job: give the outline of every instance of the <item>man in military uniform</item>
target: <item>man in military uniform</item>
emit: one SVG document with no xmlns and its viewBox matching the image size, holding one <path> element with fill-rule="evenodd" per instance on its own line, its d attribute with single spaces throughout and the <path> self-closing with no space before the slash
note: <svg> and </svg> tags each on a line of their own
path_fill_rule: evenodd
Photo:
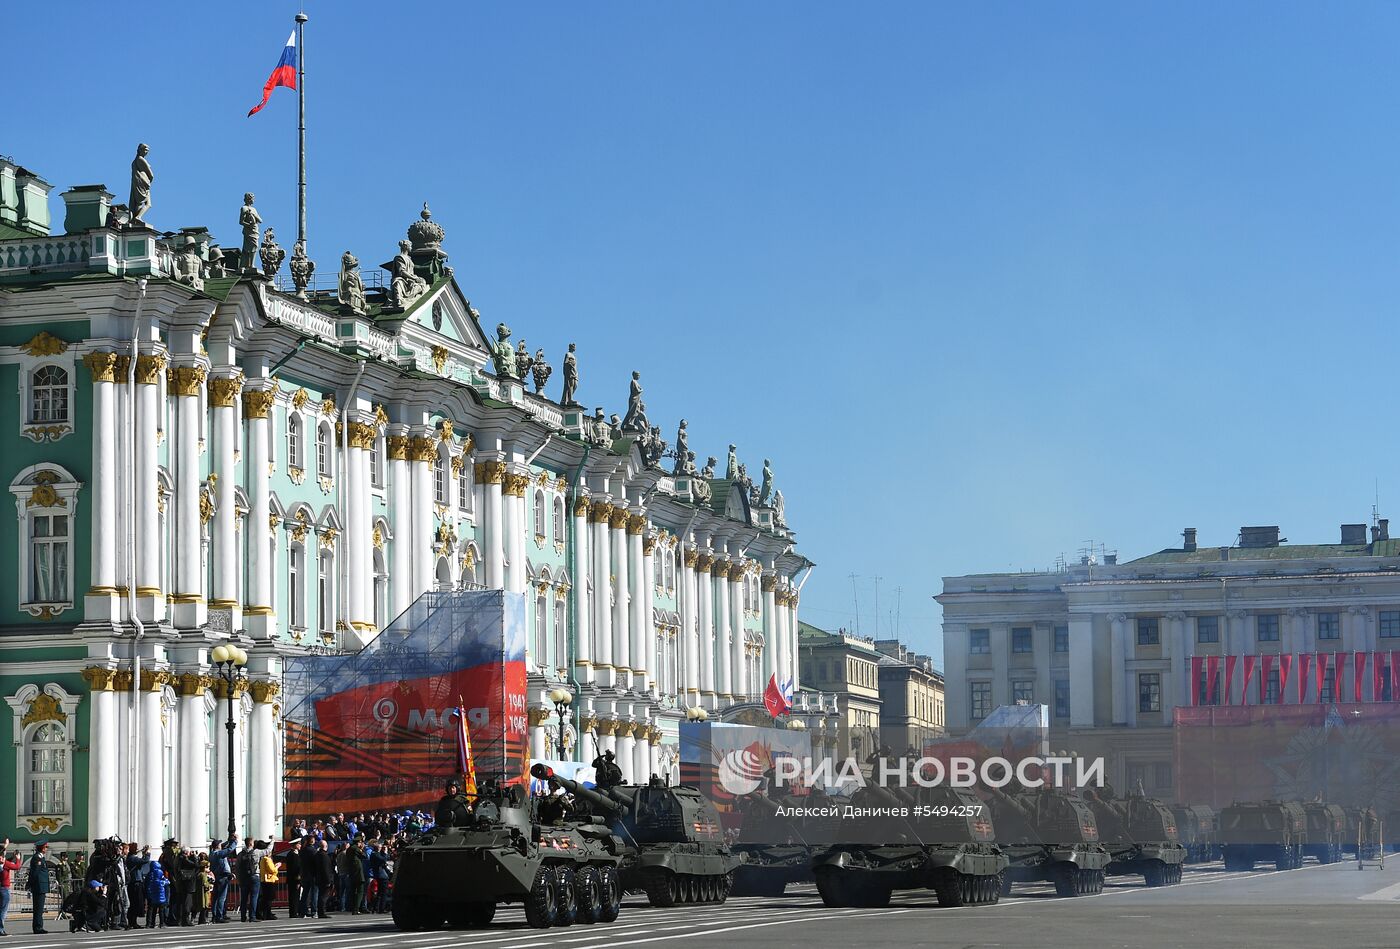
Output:
<svg viewBox="0 0 1400 949">
<path fill-rule="evenodd" d="M 461 791 L 460 782 L 454 778 L 447 782 L 445 795 L 438 802 L 435 812 L 435 824 L 441 827 L 463 826 L 471 822 L 471 807 L 466 797 Z"/>
<path fill-rule="evenodd" d="M 622 771 L 615 761 L 614 751 L 608 750 L 592 761 L 592 766 L 595 770 L 595 784 L 600 788 L 605 789 L 623 784 Z"/>
<path fill-rule="evenodd" d="M 557 826 L 563 824 L 572 809 L 572 805 L 566 794 L 562 793 L 550 794 L 540 799 L 537 809 L 538 820 L 541 824 Z"/>
</svg>

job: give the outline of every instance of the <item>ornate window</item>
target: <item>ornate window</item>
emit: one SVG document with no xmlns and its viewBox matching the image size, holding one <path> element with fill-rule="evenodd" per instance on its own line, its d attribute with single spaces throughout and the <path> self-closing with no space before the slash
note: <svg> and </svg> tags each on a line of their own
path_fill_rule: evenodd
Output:
<svg viewBox="0 0 1400 949">
<path fill-rule="evenodd" d="M 449 461 L 447 453 L 444 449 L 438 455 L 434 467 L 434 499 L 437 504 L 446 505 L 449 499 L 448 494 Z"/>
<path fill-rule="evenodd" d="M 565 536 L 565 529 L 566 505 L 562 495 L 557 495 L 554 500 L 553 507 L 552 532 L 555 543 L 563 543 Z"/>
<path fill-rule="evenodd" d="M 289 628 L 304 629 L 306 625 L 305 610 L 305 586 L 306 582 L 305 547 L 303 543 L 293 541 L 289 548 L 288 568 L 289 572 L 288 613 Z"/>
<path fill-rule="evenodd" d="M 41 687 L 27 683 L 14 695 L 5 698 L 12 711 L 14 743 L 16 750 L 16 798 L 19 823 L 28 826 L 32 833 L 53 833 L 72 821 L 72 756 L 75 746 L 73 735 L 74 716 L 81 700 L 81 696 L 71 695 L 54 682 Z"/>
<path fill-rule="evenodd" d="M 566 598 L 557 595 L 554 602 L 553 613 L 555 652 L 555 665 L 560 668 L 564 668 L 567 661 L 567 621 Z"/>
<path fill-rule="evenodd" d="M 537 489 L 534 494 L 533 503 L 533 523 L 535 538 L 541 543 L 548 539 L 546 533 L 546 515 L 547 508 L 545 495 L 543 489 Z"/>
<path fill-rule="evenodd" d="M 12 483 L 10 489 L 15 498 L 20 530 L 18 589 L 19 608 L 33 615 L 48 619 L 72 607 L 74 600 L 74 529 L 76 521 L 77 495 L 82 486 L 63 468 L 48 463 L 25 468 Z"/>
<path fill-rule="evenodd" d="M 378 629 L 384 629 L 388 624 L 388 572 L 383 551 L 376 548 L 373 553 L 374 581 L 373 601 L 374 621 Z"/>
<path fill-rule="evenodd" d="M 332 429 L 329 423 L 322 423 L 317 430 L 317 475 L 322 478 L 332 478 Z"/>
<path fill-rule="evenodd" d="M 287 463 L 289 468 L 303 468 L 303 430 L 302 421 L 299 415 L 289 410 L 287 418 Z"/>
<path fill-rule="evenodd" d="M 383 439 L 377 435 L 370 441 L 369 455 L 371 482 L 372 487 L 380 488 L 384 486 L 382 459 L 382 451 Z"/>
<path fill-rule="evenodd" d="M 461 458 L 461 463 L 457 479 L 458 507 L 464 511 L 469 511 L 472 506 L 472 465 L 465 454 Z"/>
<path fill-rule="evenodd" d="M 31 381 L 29 422 L 34 424 L 70 423 L 70 399 L 69 373 L 59 366 L 48 364 L 39 367 L 33 371 Z"/>
<path fill-rule="evenodd" d="M 318 627 L 323 637 L 334 635 L 334 556 L 330 550 L 323 549 L 318 557 Z"/>
</svg>

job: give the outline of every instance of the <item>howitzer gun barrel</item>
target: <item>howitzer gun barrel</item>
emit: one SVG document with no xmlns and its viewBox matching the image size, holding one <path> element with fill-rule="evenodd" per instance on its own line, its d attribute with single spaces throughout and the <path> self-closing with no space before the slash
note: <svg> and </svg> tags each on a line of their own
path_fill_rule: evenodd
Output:
<svg viewBox="0 0 1400 949">
<path fill-rule="evenodd" d="M 626 807 L 626 801 L 584 786 L 580 783 L 556 774 L 547 766 L 538 762 L 531 768 L 531 775 L 537 779 L 547 781 L 552 785 L 563 789 L 609 813 L 618 813 Z"/>
</svg>

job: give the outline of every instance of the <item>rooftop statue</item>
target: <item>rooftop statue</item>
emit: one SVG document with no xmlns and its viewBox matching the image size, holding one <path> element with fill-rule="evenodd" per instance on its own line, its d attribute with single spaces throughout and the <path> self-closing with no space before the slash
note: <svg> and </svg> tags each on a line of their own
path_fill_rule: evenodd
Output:
<svg viewBox="0 0 1400 949">
<path fill-rule="evenodd" d="M 264 230 L 262 245 L 258 249 L 264 275 L 270 278 L 275 277 L 285 257 L 285 252 L 276 241 L 273 227 L 269 227 Z"/>
<path fill-rule="evenodd" d="M 701 472 L 701 477 L 705 479 L 714 479 L 716 468 L 718 461 L 717 457 L 709 456 L 706 465 Z"/>
<path fill-rule="evenodd" d="M 770 500 L 773 487 L 773 475 L 769 459 L 765 459 L 763 463 L 762 476 L 762 484 L 758 499 L 760 504 L 767 504 Z"/>
<path fill-rule="evenodd" d="M 400 240 L 399 245 L 399 253 L 384 268 L 390 271 L 392 276 L 388 300 L 389 306 L 401 310 L 407 309 L 414 302 L 426 293 L 429 288 L 428 283 L 416 273 L 410 251 L 412 244 L 407 240 Z"/>
<path fill-rule="evenodd" d="M 608 447 L 611 443 L 611 437 L 603 408 L 597 407 L 594 414 L 591 418 L 585 417 L 584 422 L 584 437 L 589 444 L 598 447 Z"/>
<path fill-rule="evenodd" d="M 240 210 L 239 221 L 242 232 L 242 243 L 240 256 L 244 273 L 254 274 L 258 272 L 254 264 L 258 246 L 258 234 L 261 218 L 254 206 L 255 197 L 253 193 L 245 193 L 243 206 Z"/>
<path fill-rule="evenodd" d="M 728 447 L 728 452 L 727 465 L 725 477 L 728 480 L 735 480 L 739 478 L 742 469 L 737 460 L 736 445 L 730 444 Z"/>
<path fill-rule="evenodd" d="M 616 440 L 623 437 L 623 427 L 618 415 L 613 412 L 609 417 L 609 435 L 611 439 Z"/>
<path fill-rule="evenodd" d="M 695 451 L 686 451 L 685 458 L 683 466 L 682 473 L 691 476 L 697 476 L 698 472 L 695 462 L 696 456 Z"/>
<path fill-rule="evenodd" d="M 315 271 L 315 264 L 305 254 L 304 242 L 298 240 L 294 246 L 293 254 L 289 263 L 289 267 L 297 293 L 298 297 L 303 300 L 307 299 L 307 289 Z"/>
<path fill-rule="evenodd" d="M 491 350 L 497 376 L 503 378 L 513 378 L 517 377 L 515 352 L 509 341 L 511 332 L 507 324 L 501 323 L 497 325 L 497 341 L 492 345 Z"/>
<path fill-rule="evenodd" d="M 338 281 L 338 299 L 341 307 L 347 309 L 352 313 L 362 315 L 366 313 L 366 304 L 364 288 L 359 269 L 359 261 L 348 249 L 342 257 Z"/>
<path fill-rule="evenodd" d="M 638 371 L 634 371 L 631 378 L 627 412 L 621 423 L 622 430 L 630 433 L 639 434 L 645 433 L 649 427 L 645 413 L 645 408 L 642 402 L 642 387 L 639 380 L 641 375 Z"/>
<path fill-rule="evenodd" d="M 701 473 L 701 477 L 690 480 L 690 485 L 692 496 L 697 502 L 708 503 L 712 497 L 712 487 L 708 479 L 713 478 L 714 467 L 718 460 L 711 456 L 708 460 L 708 465 Z"/>
<path fill-rule="evenodd" d="M 522 338 L 519 342 L 516 357 L 516 376 L 524 382 L 527 381 L 531 373 L 531 368 L 533 364 L 533 360 L 530 354 L 525 340 Z"/>
<path fill-rule="evenodd" d="M 563 392 L 561 398 L 561 405 L 577 405 L 576 398 L 576 393 L 578 381 L 578 372 L 576 358 L 576 343 L 570 342 L 563 363 Z"/>
<path fill-rule="evenodd" d="M 216 278 L 226 276 L 226 271 L 223 252 L 218 245 L 211 245 L 208 254 L 208 273 L 211 278 Z"/>
<path fill-rule="evenodd" d="M 772 504 L 774 521 L 775 525 L 779 527 L 786 527 L 784 504 L 784 499 L 781 490 L 777 490 L 774 495 Z"/>
<path fill-rule="evenodd" d="M 149 153 L 149 147 L 143 143 L 138 145 L 131 167 L 131 181 L 129 205 L 132 221 L 141 220 L 151 206 L 151 185 L 153 178 L 153 171 L 146 157 Z"/>
<path fill-rule="evenodd" d="M 187 236 L 175 259 L 177 271 L 175 279 L 179 282 L 201 292 L 204 288 L 203 269 L 203 262 L 199 256 L 197 244 L 192 236 Z"/>
<path fill-rule="evenodd" d="M 676 439 L 675 456 L 675 466 L 672 473 L 678 475 L 693 473 L 693 453 L 689 453 L 688 446 L 687 421 L 682 418 L 679 423 Z M 690 462 L 691 471 L 686 471 L 687 461 Z"/>
<path fill-rule="evenodd" d="M 532 370 L 536 395 L 540 394 L 547 383 L 553 368 L 546 362 L 544 351 L 541 347 L 536 353 L 532 361 Z"/>
</svg>

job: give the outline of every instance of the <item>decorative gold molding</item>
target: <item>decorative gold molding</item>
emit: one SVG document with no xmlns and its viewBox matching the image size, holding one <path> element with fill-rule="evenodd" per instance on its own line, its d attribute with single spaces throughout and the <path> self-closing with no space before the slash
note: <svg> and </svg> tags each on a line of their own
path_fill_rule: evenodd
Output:
<svg viewBox="0 0 1400 949">
<path fill-rule="evenodd" d="M 320 404 L 320 413 L 331 418 L 336 414 L 336 403 L 333 395 L 324 397 Z"/>
<path fill-rule="evenodd" d="M 293 394 L 291 400 L 293 407 L 298 410 L 303 409 L 310 399 L 310 393 L 303 387 L 296 390 Z"/>
<path fill-rule="evenodd" d="M 733 561 L 728 568 L 728 580 L 732 583 L 736 583 L 742 581 L 747 572 L 747 568 L 743 561 Z"/>
<path fill-rule="evenodd" d="M 598 736 L 607 736 L 614 735 L 621 723 L 611 719 L 598 719 L 594 722 Z"/>
<path fill-rule="evenodd" d="M 203 695 L 212 685 L 213 681 L 212 676 L 189 672 L 178 675 L 176 682 L 177 693 L 184 697 L 191 697 Z"/>
<path fill-rule="evenodd" d="M 242 392 L 244 417 L 250 419 L 257 419 L 268 418 L 276 397 L 276 390 L 266 389 L 252 389 Z"/>
<path fill-rule="evenodd" d="M 65 353 L 69 347 L 69 343 L 51 334 L 46 330 L 42 330 L 20 348 L 30 356 L 35 357 L 55 356 Z"/>
<path fill-rule="evenodd" d="M 161 353 L 146 355 L 138 355 L 136 362 L 135 376 L 137 384 L 150 385 L 156 385 L 166 369 L 167 363 L 166 355 Z"/>
<path fill-rule="evenodd" d="M 201 365 L 194 366 L 175 366 L 168 369 L 167 374 L 168 385 L 173 395 L 180 397 L 194 397 L 198 395 L 200 389 L 205 383 L 208 371 Z"/>
<path fill-rule="evenodd" d="M 217 408 L 221 407 L 230 408 L 234 406 L 242 391 L 244 378 L 241 372 L 232 377 L 215 377 L 208 380 L 209 399 L 211 406 Z"/>
<path fill-rule="evenodd" d="M 511 472 L 504 475 L 503 490 L 506 495 L 523 498 L 531 482 L 530 476 L 526 474 Z"/>
<path fill-rule="evenodd" d="M 502 461 L 495 460 L 476 463 L 474 472 L 477 482 L 483 484 L 501 484 L 506 476 L 506 464 Z"/>
<path fill-rule="evenodd" d="M 382 550 L 384 546 L 384 537 L 381 528 L 377 526 L 375 526 L 372 531 L 371 540 L 374 547 Z"/>
<path fill-rule="evenodd" d="M 388 414 L 383 405 L 376 403 L 373 410 L 375 424 L 381 428 L 388 424 L 389 420 Z"/>
<path fill-rule="evenodd" d="M 589 523 L 603 523 L 608 521 L 612 515 L 614 509 L 612 504 L 608 502 L 599 500 L 590 501 L 589 512 Z"/>
<path fill-rule="evenodd" d="M 551 710 L 538 707 L 531 707 L 527 711 L 528 721 L 529 727 L 536 727 L 540 726 L 551 717 Z"/>
<path fill-rule="evenodd" d="M 770 575 L 762 576 L 761 583 L 761 588 L 762 592 L 773 592 L 776 588 L 776 584 L 777 580 L 775 576 Z"/>
<path fill-rule="evenodd" d="M 641 514 L 629 514 L 627 525 L 627 532 L 631 535 L 640 535 L 645 532 L 647 524 L 647 520 L 645 516 Z"/>
<path fill-rule="evenodd" d="M 438 431 L 440 440 L 446 442 L 451 440 L 453 436 L 453 422 L 449 419 L 443 419 L 439 421 Z"/>
<path fill-rule="evenodd" d="M 173 680 L 170 672 L 163 670 L 157 670 L 143 669 L 141 673 L 139 691 L 146 692 L 157 692 Z"/>
<path fill-rule="evenodd" d="M 580 495 L 575 498 L 572 509 L 572 513 L 574 517 L 587 517 L 589 509 L 589 498 L 585 495 Z"/>
<path fill-rule="evenodd" d="M 255 680 L 250 683 L 250 690 L 253 701 L 258 704 L 267 704 L 280 694 L 280 684 L 272 680 Z"/>
<path fill-rule="evenodd" d="M 21 431 L 24 436 L 37 443 L 47 441 L 56 442 L 73 430 L 69 425 L 32 425 L 26 424 Z"/>
<path fill-rule="evenodd" d="M 432 346 L 430 350 L 430 355 L 436 371 L 440 375 L 444 373 L 445 367 L 450 354 L 448 350 L 444 347 L 438 346 Z"/>
<path fill-rule="evenodd" d="M 319 545 L 329 550 L 334 550 L 338 536 L 338 531 L 333 527 L 329 527 L 320 532 L 319 537 Z"/>
<path fill-rule="evenodd" d="M 410 444 L 410 440 L 407 436 L 399 435 L 392 435 L 387 437 L 386 442 L 387 453 L 390 460 L 407 460 Z"/>
<path fill-rule="evenodd" d="M 589 713 L 582 713 L 579 720 L 580 729 L 585 732 L 593 730 L 597 725 L 599 721 L 596 715 Z"/>
<path fill-rule="evenodd" d="M 65 818 L 54 816 L 36 816 L 21 818 L 28 828 L 31 834 L 56 834 L 67 822 Z"/>
<path fill-rule="evenodd" d="M 459 454 L 452 457 L 451 462 L 451 467 L 454 478 L 460 478 L 466 462 L 464 455 Z"/>
<path fill-rule="evenodd" d="M 659 539 L 655 536 L 646 536 L 643 540 L 643 556 L 649 556 L 653 555 Z"/>
<path fill-rule="evenodd" d="M 21 719 L 21 728 L 35 723 L 52 721 L 62 723 L 66 723 L 68 716 L 61 708 L 58 699 L 44 692 L 39 692 L 30 702 L 25 713 Z"/>
<path fill-rule="evenodd" d="M 710 573 L 715 562 L 714 555 L 707 553 L 699 553 L 696 560 L 695 567 L 698 573 Z"/>
<path fill-rule="evenodd" d="M 631 515 L 624 507 L 618 507 L 614 506 L 609 517 L 609 525 L 611 529 L 617 530 L 625 528 Z"/>
<path fill-rule="evenodd" d="M 114 383 L 117 358 L 115 352 L 95 351 L 86 354 L 83 358 L 83 362 L 89 371 L 92 383 Z"/>
<path fill-rule="evenodd" d="M 685 551 L 683 555 L 683 563 L 686 568 L 693 568 L 697 565 L 698 555 L 697 551 L 692 548 Z"/>
<path fill-rule="evenodd" d="M 567 492 L 568 488 L 568 483 L 566 479 L 562 477 L 556 479 L 554 487 L 556 491 L 562 494 Z"/>
<path fill-rule="evenodd" d="M 437 442 L 433 437 L 421 436 L 411 436 L 409 445 L 408 456 L 409 460 L 416 462 L 430 462 L 436 459 L 438 450 Z"/>
<path fill-rule="evenodd" d="M 33 485 L 26 503 L 26 508 L 38 507 L 42 508 L 67 507 L 67 501 L 58 495 L 56 490 L 49 483 Z"/>
<path fill-rule="evenodd" d="M 476 564 L 476 556 L 474 548 L 468 547 L 461 558 L 461 565 L 464 570 L 470 570 L 474 568 Z"/>
<path fill-rule="evenodd" d="M 292 523 L 291 531 L 291 535 L 294 541 L 300 543 L 305 541 L 306 535 L 311 526 L 310 518 L 304 509 L 299 509 Z"/>
<path fill-rule="evenodd" d="M 213 687 L 217 700 L 226 700 L 229 696 L 228 681 L 222 677 L 214 677 Z M 237 676 L 233 684 L 233 698 L 238 699 L 248 690 L 249 680 L 243 676 Z"/>
<path fill-rule="evenodd" d="M 378 436 L 378 430 L 374 425 L 358 421 L 349 422 L 348 441 L 350 447 L 365 450 L 371 450 Z"/>
</svg>

